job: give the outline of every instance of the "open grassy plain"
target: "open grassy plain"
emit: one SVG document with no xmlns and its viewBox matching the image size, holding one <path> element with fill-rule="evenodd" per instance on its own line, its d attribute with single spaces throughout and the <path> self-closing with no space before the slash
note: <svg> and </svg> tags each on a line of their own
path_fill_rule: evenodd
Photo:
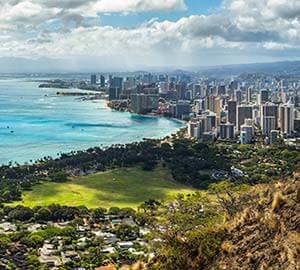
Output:
<svg viewBox="0 0 300 270">
<path fill-rule="evenodd" d="M 135 208 L 145 201 L 151 199 L 166 200 L 174 198 L 179 193 L 188 194 L 194 191 L 192 188 L 184 186 L 173 181 L 169 171 L 159 166 L 152 171 L 144 171 L 140 168 L 135 168 L 121 169 L 100 173 L 93 174 L 83 177 L 74 178 L 65 183 L 44 182 L 38 185 L 34 186 L 32 190 L 24 192 L 22 200 L 14 203 L 14 205 L 21 204 L 28 207 L 41 206 L 57 203 L 62 205 L 75 206 L 84 205 L 90 208 L 102 207 L 107 208 L 115 206 L 120 208 L 127 207 Z"/>
</svg>

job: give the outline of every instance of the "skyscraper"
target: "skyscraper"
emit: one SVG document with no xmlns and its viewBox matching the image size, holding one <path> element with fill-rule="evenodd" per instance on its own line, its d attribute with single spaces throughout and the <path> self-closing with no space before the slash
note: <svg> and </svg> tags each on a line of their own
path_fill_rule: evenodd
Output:
<svg viewBox="0 0 300 270">
<path fill-rule="evenodd" d="M 123 78 L 121 77 L 111 77 L 111 74 L 109 78 L 110 83 L 109 94 L 109 100 L 116 100 L 120 98 L 120 95 L 123 89 Z"/>
<path fill-rule="evenodd" d="M 113 77 L 111 83 L 110 87 L 116 88 L 120 88 L 122 91 L 123 85 L 123 78 L 121 77 Z"/>
<path fill-rule="evenodd" d="M 235 90 L 234 95 L 235 101 L 239 104 L 241 104 L 242 100 L 242 92 L 239 88 L 238 90 Z"/>
<path fill-rule="evenodd" d="M 225 123 L 227 124 L 220 124 L 220 138 L 223 139 L 234 139 L 235 136 L 234 131 L 234 124 L 230 123 Z"/>
<path fill-rule="evenodd" d="M 254 134 L 254 130 L 252 125 L 247 125 L 245 124 L 241 126 L 241 133 L 240 138 L 241 144 L 248 144 L 252 142 L 253 134 Z"/>
<path fill-rule="evenodd" d="M 247 89 L 246 96 L 246 101 L 247 103 L 251 103 L 252 99 L 252 89 L 250 87 Z"/>
<path fill-rule="evenodd" d="M 262 89 L 260 92 L 259 96 L 257 97 L 259 97 L 258 104 L 261 105 L 269 101 L 269 91 L 265 89 Z"/>
<path fill-rule="evenodd" d="M 120 88 L 114 87 L 110 87 L 109 90 L 109 100 L 118 100 L 120 98 L 121 90 Z"/>
<path fill-rule="evenodd" d="M 263 117 L 262 118 L 262 132 L 264 135 L 268 135 L 269 136 L 272 130 L 275 130 L 276 124 L 276 118 L 273 116 L 265 116 Z"/>
<path fill-rule="evenodd" d="M 225 95 L 226 93 L 226 86 L 224 85 L 220 85 L 218 88 L 217 94 L 220 95 Z"/>
<path fill-rule="evenodd" d="M 191 110 L 191 106 L 189 101 L 178 101 L 175 107 L 175 117 L 182 119 L 184 117 L 189 115 Z"/>
<path fill-rule="evenodd" d="M 178 97 L 178 99 L 183 100 L 187 99 L 186 98 L 186 93 L 188 90 L 186 84 L 186 83 L 181 82 L 177 84 L 176 83 L 175 87 Z"/>
<path fill-rule="evenodd" d="M 97 78 L 96 74 L 92 74 L 91 77 L 91 85 L 96 85 L 97 83 Z"/>
<path fill-rule="evenodd" d="M 143 94 L 132 94 L 131 97 L 131 108 L 133 112 L 138 113 L 144 113 L 151 112 L 151 110 L 157 110 L 158 106 L 159 95 L 155 94 L 147 94 L 141 93 Z"/>
<path fill-rule="evenodd" d="M 205 109 L 210 111 L 214 111 L 215 109 L 215 101 L 216 97 L 211 95 L 207 96 L 205 98 Z"/>
<path fill-rule="evenodd" d="M 253 117 L 253 107 L 250 105 L 239 105 L 237 108 L 237 127 L 239 131 L 242 124 L 243 125 L 245 121 L 245 119 L 252 119 Z"/>
<path fill-rule="evenodd" d="M 212 131 L 216 126 L 217 122 L 216 124 L 216 114 L 212 112 L 211 112 L 204 118 L 206 118 L 205 125 L 205 131 L 208 132 Z"/>
<path fill-rule="evenodd" d="M 287 104 L 280 105 L 279 112 L 279 124 L 282 133 L 288 136 L 292 135 L 292 134 L 294 130 L 294 107 L 291 103 L 287 103 Z"/>
<path fill-rule="evenodd" d="M 203 96 L 202 89 L 201 85 L 197 84 L 195 84 L 193 88 L 193 90 L 194 94 L 193 92 L 194 97 L 198 96 L 201 97 Z"/>
<path fill-rule="evenodd" d="M 278 130 L 271 130 L 270 135 L 270 144 L 272 144 L 276 142 L 277 140 L 278 142 L 279 132 Z"/>
<path fill-rule="evenodd" d="M 103 89 L 105 86 L 105 78 L 102 74 L 100 77 L 100 85 Z"/>
<path fill-rule="evenodd" d="M 230 101 L 228 101 L 228 122 L 230 123 L 234 123 L 232 124 L 236 125 L 237 115 L 237 102 L 232 100 Z"/>
<path fill-rule="evenodd" d="M 261 119 L 260 124 L 261 122 L 262 133 L 265 135 L 269 135 L 271 130 L 274 130 L 278 128 L 278 105 L 271 103 L 267 102 L 261 106 Z"/>
</svg>

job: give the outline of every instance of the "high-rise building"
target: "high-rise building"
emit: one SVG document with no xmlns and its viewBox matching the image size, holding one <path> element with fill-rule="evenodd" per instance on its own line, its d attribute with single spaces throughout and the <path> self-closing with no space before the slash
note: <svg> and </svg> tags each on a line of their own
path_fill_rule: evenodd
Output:
<svg viewBox="0 0 300 270">
<path fill-rule="evenodd" d="M 261 93 L 257 96 L 259 97 L 258 104 L 261 105 L 269 101 L 269 91 L 265 89 L 263 89 L 259 92 Z"/>
<path fill-rule="evenodd" d="M 207 96 L 205 98 L 205 106 L 206 110 L 213 111 L 215 111 L 215 101 L 216 97 L 211 95 Z"/>
<path fill-rule="evenodd" d="M 255 122 L 255 120 L 253 119 L 245 119 L 244 124 L 250 126 L 254 126 Z"/>
<path fill-rule="evenodd" d="M 294 97 L 294 101 L 295 107 L 300 107 L 300 95 L 295 94 L 297 95 Z"/>
<path fill-rule="evenodd" d="M 262 134 L 269 136 L 271 131 L 274 130 L 275 130 L 276 126 L 276 118 L 273 116 L 265 116 L 263 117 L 262 118 L 262 122 L 261 120 L 262 128 Z"/>
<path fill-rule="evenodd" d="M 113 77 L 111 83 L 110 87 L 115 88 L 120 88 L 121 91 L 123 87 L 123 78 L 121 77 Z"/>
<path fill-rule="evenodd" d="M 260 125 L 261 123 L 262 133 L 265 135 L 269 135 L 270 131 L 278 128 L 278 105 L 268 102 L 262 105 L 261 106 L 261 118 Z"/>
<path fill-rule="evenodd" d="M 248 140 L 248 135 L 246 131 L 241 131 L 240 138 L 240 143 L 243 144 L 249 144 L 251 141 Z"/>
<path fill-rule="evenodd" d="M 91 85 L 96 85 L 97 83 L 97 78 L 96 74 L 92 74 L 91 77 Z"/>
<path fill-rule="evenodd" d="M 120 98 L 121 93 L 123 89 L 123 78 L 119 77 L 113 77 L 110 75 L 109 79 L 110 83 L 109 94 L 109 100 L 116 100 Z"/>
<path fill-rule="evenodd" d="M 205 122 L 205 132 L 209 132 L 213 130 L 215 128 L 216 128 L 217 123 L 216 118 L 216 114 L 212 112 L 209 113 L 209 114 L 205 116 L 206 121 Z"/>
<path fill-rule="evenodd" d="M 137 84 L 136 83 L 136 78 L 134 77 L 127 77 L 126 80 L 128 89 L 130 89 L 135 88 Z"/>
<path fill-rule="evenodd" d="M 238 89 L 239 84 L 238 81 L 233 80 L 230 84 L 229 87 L 233 92 L 235 90 Z"/>
<path fill-rule="evenodd" d="M 103 89 L 105 86 L 105 78 L 102 74 L 100 77 L 100 85 Z"/>
<path fill-rule="evenodd" d="M 300 137 L 300 118 L 295 118 L 294 121 L 294 130 L 297 134 L 298 137 Z"/>
<path fill-rule="evenodd" d="M 235 90 L 234 94 L 234 98 L 237 103 L 240 104 L 241 104 L 242 100 L 242 92 L 239 88 L 238 90 Z"/>
<path fill-rule="evenodd" d="M 200 114 L 201 112 L 205 110 L 205 103 L 204 99 L 197 99 L 195 100 L 194 101 L 193 112 L 196 114 Z"/>
<path fill-rule="evenodd" d="M 221 120 L 222 104 L 223 104 L 222 100 L 223 101 L 221 97 L 219 96 L 217 96 L 214 100 L 214 108 L 213 108 L 214 110 L 213 111 L 216 115 L 217 120 L 217 124 L 219 124 Z"/>
<path fill-rule="evenodd" d="M 230 123 L 225 123 L 227 124 L 220 124 L 220 138 L 223 139 L 234 139 L 235 137 L 234 128 L 234 124 Z"/>
<path fill-rule="evenodd" d="M 228 122 L 233 124 L 236 125 L 237 115 L 237 102 L 232 100 L 228 101 Z"/>
<path fill-rule="evenodd" d="M 182 101 L 178 101 L 175 108 L 175 117 L 182 119 L 184 117 L 189 116 L 189 115 L 191 111 L 191 106 L 189 101 L 185 101 L 181 100 Z"/>
<path fill-rule="evenodd" d="M 188 125 L 188 134 L 190 138 L 201 138 L 201 137 L 204 132 L 204 123 L 203 118 L 199 118 L 189 122 Z"/>
<path fill-rule="evenodd" d="M 243 126 L 245 119 L 253 119 L 253 106 L 249 105 L 238 105 L 237 108 L 237 129 L 240 130 L 242 124 Z"/>
<path fill-rule="evenodd" d="M 247 89 L 246 96 L 246 101 L 247 103 L 251 103 L 252 99 L 252 89 L 250 87 Z"/>
<path fill-rule="evenodd" d="M 108 81 L 109 88 L 110 87 L 112 86 L 113 77 L 110 73 Z"/>
<path fill-rule="evenodd" d="M 194 93 L 193 94 L 194 97 L 203 97 L 203 93 L 201 85 L 197 84 L 195 84 L 193 90 Z"/>
<path fill-rule="evenodd" d="M 160 86 L 159 90 L 160 88 L 160 93 L 166 94 L 169 90 L 169 83 L 167 82 L 160 82 Z"/>
<path fill-rule="evenodd" d="M 245 125 L 245 124 L 241 126 L 241 130 L 240 139 L 241 144 L 248 144 L 252 142 L 253 135 L 254 131 L 253 126 L 249 125 Z"/>
<path fill-rule="evenodd" d="M 133 112 L 140 114 L 149 112 L 153 110 L 157 110 L 158 106 L 158 104 L 159 96 L 155 94 L 132 94 L 131 97 L 131 108 Z"/>
<path fill-rule="evenodd" d="M 121 89 L 122 88 L 114 87 L 110 87 L 109 90 L 109 100 L 116 100 L 120 99 Z"/>
<path fill-rule="evenodd" d="M 220 96 L 216 96 L 218 97 L 215 97 L 214 101 L 213 112 L 214 112 L 218 115 L 216 116 L 219 117 L 222 109 L 222 98 Z"/>
<path fill-rule="evenodd" d="M 189 123 L 188 121 L 187 128 L 189 138 L 199 138 L 198 126 L 198 122 L 192 121 L 190 121 Z"/>
<path fill-rule="evenodd" d="M 279 132 L 278 130 L 271 130 L 270 135 L 270 144 L 272 144 L 276 142 L 277 140 L 278 142 Z"/>
<path fill-rule="evenodd" d="M 226 93 L 226 89 L 225 85 L 220 85 L 218 88 L 217 94 L 219 95 L 219 96 L 227 94 Z"/>
<path fill-rule="evenodd" d="M 187 99 L 186 98 L 186 92 L 188 91 L 186 83 L 181 82 L 181 83 L 176 84 L 175 87 L 178 97 L 178 99 L 183 100 Z"/>
<path fill-rule="evenodd" d="M 291 103 L 287 102 L 289 103 L 280 105 L 279 112 L 279 126 L 281 130 L 282 133 L 288 136 L 292 135 L 292 134 L 294 130 L 294 107 Z"/>
</svg>

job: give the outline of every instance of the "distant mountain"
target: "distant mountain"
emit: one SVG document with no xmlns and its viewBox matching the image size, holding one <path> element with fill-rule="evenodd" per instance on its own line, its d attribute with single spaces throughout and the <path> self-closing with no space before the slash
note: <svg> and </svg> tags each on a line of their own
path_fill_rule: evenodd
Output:
<svg viewBox="0 0 300 270">
<path fill-rule="evenodd" d="M 61 59 L 41 58 L 35 59 L 11 57 L 0 57 L 0 73 L 76 73 L 113 72 L 113 70 L 120 73 L 126 73 L 126 67 L 120 66 L 119 70 L 109 65 L 109 61 L 99 61 L 95 59 L 92 60 L 88 58 Z M 283 62 L 261 63 L 229 65 L 211 66 L 195 68 L 181 68 L 181 69 L 174 67 L 146 68 L 142 68 L 137 71 L 133 71 L 131 67 L 127 72 L 134 74 L 151 72 L 160 73 L 158 72 L 169 73 L 170 75 L 177 74 L 184 74 L 193 75 L 197 74 L 216 77 L 223 77 L 239 75 L 243 73 L 260 73 L 277 74 L 300 75 L 300 61 L 285 61 Z"/>
<path fill-rule="evenodd" d="M 59 72 L 67 72 L 69 71 L 66 64 L 64 60 L 58 59 L 43 58 L 35 59 L 24 58 L 8 57 L 4 57 L 0 58 L 0 73 L 36 73 Z"/>
<path fill-rule="evenodd" d="M 220 77 L 221 76 L 232 76 L 239 75 L 243 73 L 264 73 L 278 75 L 300 75 L 300 61 L 282 61 L 284 62 L 261 63 L 248 64 L 230 65 L 219 66 L 209 67 L 204 67 L 199 70 L 199 73 L 203 75 Z"/>
</svg>

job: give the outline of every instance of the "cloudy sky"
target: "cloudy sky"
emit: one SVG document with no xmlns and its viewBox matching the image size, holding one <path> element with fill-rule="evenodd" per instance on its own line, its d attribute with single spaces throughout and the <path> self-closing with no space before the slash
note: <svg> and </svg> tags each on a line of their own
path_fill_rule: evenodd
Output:
<svg viewBox="0 0 300 270">
<path fill-rule="evenodd" d="M 189 67 L 219 65 L 238 63 L 265 62 L 287 60 L 297 60 L 300 56 L 300 0 L 113 0 L 0 0 L 0 58 L 4 59 L 21 58 L 27 58 L 29 64 L 45 61 L 50 61 L 52 65 L 64 65 L 66 69 L 98 70 L 125 69 L 132 69 L 152 67 Z"/>
</svg>

